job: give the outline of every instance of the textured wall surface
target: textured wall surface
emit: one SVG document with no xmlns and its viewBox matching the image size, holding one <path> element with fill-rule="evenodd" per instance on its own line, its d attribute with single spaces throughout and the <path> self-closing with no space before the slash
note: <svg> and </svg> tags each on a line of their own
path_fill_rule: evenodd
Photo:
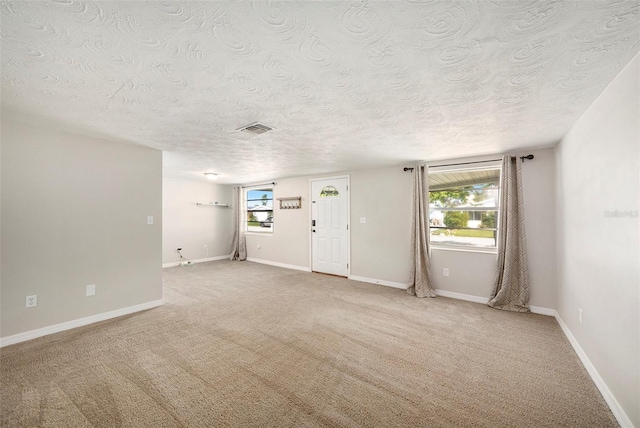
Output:
<svg viewBox="0 0 640 428">
<path fill-rule="evenodd" d="M 207 168 L 222 174 L 220 182 L 233 183 L 375 167 L 413 160 L 435 160 L 554 145 L 640 49 L 639 1 L 633 0 L 608 0 L 470 1 L 412 2 L 1 2 L 2 106 L 83 133 L 135 141 L 165 151 L 165 174 L 187 178 L 200 178 Z M 255 137 L 235 130 L 257 120 L 276 128 L 272 132 Z"/>
</svg>

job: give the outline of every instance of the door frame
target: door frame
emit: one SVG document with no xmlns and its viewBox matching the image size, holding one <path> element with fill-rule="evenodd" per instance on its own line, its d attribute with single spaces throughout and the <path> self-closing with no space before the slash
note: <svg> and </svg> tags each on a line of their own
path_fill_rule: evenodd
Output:
<svg viewBox="0 0 640 428">
<path fill-rule="evenodd" d="M 313 213 L 312 202 L 313 204 L 313 193 L 312 182 L 319 181 L 335 179 L 347 179 L 347 223 L 348 227 L 347 234 L 347 278 L 350 278 L 351 266 L 351 248 L 350 244 L 351 238 L 351 211 L 350 213 L 351 199 L 350 175 L 341 175 L 339 176 L 318 177 L 309 179 L 309 214 L 308 223 L 309 245 L 309 263 L 310 271 L 313 272 L 313 236 L 311 224 Z"/>
</svg>

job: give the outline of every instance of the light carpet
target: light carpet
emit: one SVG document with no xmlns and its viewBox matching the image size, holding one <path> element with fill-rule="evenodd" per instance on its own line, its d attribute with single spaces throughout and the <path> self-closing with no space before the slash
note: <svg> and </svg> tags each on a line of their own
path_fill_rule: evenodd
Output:
<svg viewBox="0 0 640 428">
<path fill-rule="evenodd" d="M 405 291 L 338 278 L 245 262 L 218 261 L 164 270 L 165 303 L 162 307 L 2 348 L 0 354 L 2 426 L 103 427 L 427 427 L 617 427 L 616 421 L 553 317 L 503 312 L 483 305 L 445 298 L 421 299 L 407 295 Z"/>
</svg>

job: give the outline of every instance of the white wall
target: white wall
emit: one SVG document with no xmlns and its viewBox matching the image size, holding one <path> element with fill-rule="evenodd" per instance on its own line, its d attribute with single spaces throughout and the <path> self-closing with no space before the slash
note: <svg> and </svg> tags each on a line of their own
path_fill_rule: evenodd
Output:
<svg viewBox="0 0 640 428">
<path fill-rule="evenodd" d="M 210 203 L 214 202 L 232 204 L 232 186 L 198 181 L 170 178 L 164 177 L 163 182 L 163 223 L 162 228 L 163 234 L 162 259 L 164 265 L 169 265 L 180 261 L 177 248 L 182 248 L 182 253 L 185 258 L 192 261 L 199 261 L 230 255 L 230 249 L 232 226 L 232 209 L 228 208 L 202 205 L 198 207 L 197 203 Z"/>
<path fill-rule="evenodd" d="M 350 227 L 351 235 L 351 276 L 398 286 L 406 285 L 409 281 L 412 174 L 397 166 L 349 172 L 351 212 Z M 553 197 L 555 189 L 555 156 L 553 148 L 522 152 L 535 154 L 535 159 L 522 165 L 525 195 L 526 227 L 528 236 L 531 294 L 530 305 L 555 310 L 556 299 L 555 228 L 555 202 Z M 272 235 L 247 235 L 248 257 L 310 270 L 310 245 L 309 180 L 316 177 L 299 177 L 277 181 L 273 197 L 303 196 L 303 210 L 274 210 L 275 227 Z M 432 269 L 436 287 L 441 290 L 487 299 L 491 293 L 495 276 L 495 254 L 453 251 L 432 250 Z M 450 268 L 450 277 L 442 277 L 442 267 Z M 358 222 L 361 217 L 366 217 L 366 224 Z"/>
<path fill-rule="evenodd" d="M 279 179 L 273 190 L 274 204 L 274 224 L 272 233 L 247 233 L 246 237 L 248 258 L 261 260 L 293 268 L 304 269 L 309 269 L 309 223 L 310 219 L 309 180 L 304 178 Z M 302 209 L 280 210 L 276 198 L 302 196 Z"/>
<path fill-rule="evenodd" d="M 625 413 L 635 426 L 640 427 L 640 313 L 639 192 L 640 120 L 639 57 L 635 58 L 576 123 L 557 148 L 558 194 L 558 313 Z M 583 309 L 583 324 L 578 323 L 578 309 Z M 616 210 L 620 216 L 611 216 Z"/>
<path fill-rule="evenodd" d="M 161 197 L 162 156 L 160 151 L 46 129 L 3 119 L 2 123 L 1 264 L 2 281 L 1 296 L 1 333 L 2 338 L 112 311 L 162 300 L 161 235 L 162 214 Z M 25 296 L 36 294 L 38 307 L 25 309 Z M 85 297 L 85 285 L 96 284 L 96 296 Z M 154 216 L 154 224 L 147 225 L 147 216 Z"/>
</svg>

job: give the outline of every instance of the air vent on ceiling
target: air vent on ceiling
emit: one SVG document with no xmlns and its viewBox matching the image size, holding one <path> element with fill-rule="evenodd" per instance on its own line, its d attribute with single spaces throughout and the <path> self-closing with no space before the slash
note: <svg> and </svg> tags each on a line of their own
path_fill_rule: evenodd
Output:
<svg viewBox="0 0 640 428">
<path fill-rule="evenodd" d="M 274 129 L 270 127 L 260 123 L 257 122 L 240 128 L 237 130 L 244 132 L 257 135 L 265 133 Z"/>
</svg>

